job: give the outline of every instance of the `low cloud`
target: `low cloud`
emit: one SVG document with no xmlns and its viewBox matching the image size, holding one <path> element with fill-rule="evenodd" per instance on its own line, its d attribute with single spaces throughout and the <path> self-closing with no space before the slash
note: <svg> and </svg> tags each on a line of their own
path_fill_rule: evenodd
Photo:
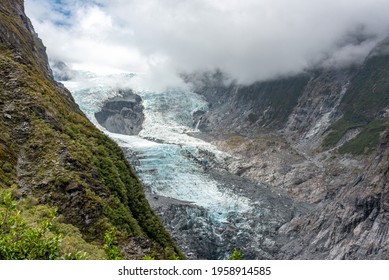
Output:
<svg viewBox="0 0 389 280">
<path fill-rule="evenodd" d="M 86 1 L 64 0 L 60 1 L 40 0 L 26 0 L 26 13 L 31 17 L 36 30 L 47 46 L 49 55 L 52 59 L 61 60 L 78 69 L 94 71 L 99 73 L 128 72 L 144 73 L 150 77 L 148 81 L 150 86 L 180 85 L 177 73 L 187 73 L 220 69 L 239 82 L 246 83 L 297 73 L 313 66 L 342 67 L 354 63 L 360 63 L 376 44 L 389 34 L 389 2 L 385 0 L 316 0 L 265 0 L 261 1 L 251 0 L 149 0 L 145 1 L 133 0 L 110 0 Z"/>
</svg>

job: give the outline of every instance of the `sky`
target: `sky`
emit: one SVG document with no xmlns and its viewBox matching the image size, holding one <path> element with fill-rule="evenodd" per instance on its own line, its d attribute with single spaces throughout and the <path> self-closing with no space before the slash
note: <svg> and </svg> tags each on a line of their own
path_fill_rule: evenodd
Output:
<svg viewBox="0 0 389 280">
<path fill-rule="evenodd" d="M 361 63 L 377 42 L 389 35 L 389 1 L 385 0 L 82 0 L 25 0 L 27 14 L 32 21 L 35 29 L 46 46 L 50 59 L 63 61 L 75 69 L 86 70 L 102 74 L 125 72 L 146 73 L 154 83 L 162 85 L 180 83 L 178 74 L 185 73 L 220 70 L 240 83 L 247 84 L 260 80 L 265 80 L 299 73 L 315 66 L 328 67 L 342 67 L 357 63 Z"/>
</svg>

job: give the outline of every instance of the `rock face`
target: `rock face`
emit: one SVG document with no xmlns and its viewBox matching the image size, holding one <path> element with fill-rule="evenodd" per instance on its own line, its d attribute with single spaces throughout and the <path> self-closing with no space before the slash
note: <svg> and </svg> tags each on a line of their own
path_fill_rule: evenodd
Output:
<svg viewBox="0 0 389 280">
<path fill-rule="evenodd" d="M 141 258 L 145 255 L 153 255 L 157 258 L 184 257 L 176 245 L 148 204 L 141 184 L 118 146 L 90 123 L 75 103 L 70 93 L 62 85 L 55 82 L 49 68 L 45 49 L 24 12 L 24 3 L 20 0 L 5 0 L 0 3 L 0 184 L 0 190 L 12 191 L 19 201 L 27 201 L 27 212 L 29 205 L 57 208 L 65 228 L 58 229 L 64 237 L 64 245 L 67 241 L 76 250 L 84 250 L 92 248 L 103 251 L 105 231 L 115 228 L 118 235 L 118 245 L 124 258 Z M 73 240 L 80 240 L 77 245 Z"/>
<path fill-rule="evenodd" d="M 144 120 L 143 107 L 141 103 L 142 99 L 131 91 L 129 91 L 120 93 L 121 97 L 116 97 L 105 102 L 103 106 L 99 112 L 95 113 L 95 116 L 98 122 L 109 131 L 115 133 L 120 133 L 130 135 L 136 135 L 140 132 L 142 128 L 142 124 Z"/>
<path fill-rule="evenodd" d="M 388 71 L 389 67 L 388 40 L 384 40 L 369 55 L 363 65 L 340 69 L 320 69 L 298 76 L 244 86 L 226 83 L 221 74 L 207 75 L 193 79 L 194 90 L 204 95 L 210 104 L 210 110 L 203 115 L 198 126 L 216 146 L 236 157 L 228 166 L 229 171 L 254 181 L 285 189 L 295 202 L 305 202 L 311 205 L 305 214 L 299 215 L 283 225 L 277 232 L 278 258 L 294 259 L 385 259 L 389 257 L 387 217 L 388 191 L 388 139 L 389 123 L 388 114 L 389 98 Z M 186 77 L 189 84 L 192 78 Z"/>
<path fill-rule="evenodd" d="M 368 165 L 366 172 L 355 178 L 338 191 L 336 195 L 327 203 L 323 204 L 307 216 L 298 217 L 285 225 L 280 229 L 280 233 L 288 238 L 286 245 L 282 248 L 283 258 L 320 259 L 324 258 L 337 259 L 389 259 L 389 243 L 388 226 L 389 212 L 388 206 L 389 200 L 388 196 L 389 192 L 389 150 L 388 135 L 386 134 L 381 141 L 376 154 Z"/>
<path fill-rule="evenodd" d="M 5 0 L 0 4 L 0 8 L 2 12 L 0 26 L 0 42 L 8 46 L 8 48 L 13 50 L 15 58 L 36 66 L 44 75 L 51 76 L 52 74 L 48 62 L 47 56 L 45 51 L 46 49 L 41 41 L 36 34 L 30 21 L 24 12 L 24 0 L 19 0 L 11 1 Z"/>
</svg>

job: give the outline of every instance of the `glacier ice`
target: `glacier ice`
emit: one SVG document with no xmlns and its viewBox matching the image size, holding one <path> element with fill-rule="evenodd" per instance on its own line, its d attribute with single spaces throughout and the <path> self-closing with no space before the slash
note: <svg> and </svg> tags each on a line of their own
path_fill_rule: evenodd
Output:
<svg viewBox="0 0 389 280">
<path fill-rule="evenodd" d="M 81 79 L 63 82 L 72 93 L 76 101 L 87 116 L 94 124 L 118 143 L 121 147 L 129 149 L 135 152 L 139 163 L 135 168 L 141 179 L 152 193 L 185 201 L 191 202 L 208 210 L 210 218 L 216 222 L 224 222 L 231 212 L 243 213 L 249 211 L 251 207 L 249 199 L 235 194 L 230 190 L 222 187 L 220 183 L 212 178 L 203 170 L 203 166 L 193 159 L 199 157 L 200 151 L 207 151 L 213 154 L 217 160 L 223 161 L 228 156 L 209 143 L 191 136 L 187 133 L 196 131 L 196 126 L 193 122 L 192 114 L 198 110 L 207 111 L 208 105 L 202 96 L 192 92 L 173 89 L 162 92 L 155 92 L 138 90 L 134 92 L 141 96 L 144 108 L 145 120 L 141 131 L 138 136 L 133 136 L 111 133 L 107 131 L 97 123 L 94 115 L 101 107 L 105 101 L 119 94 L 119 88 L 130 88 L 133 74 L 122 74 L 120 75 L 84 77 Z"/>
</svg>

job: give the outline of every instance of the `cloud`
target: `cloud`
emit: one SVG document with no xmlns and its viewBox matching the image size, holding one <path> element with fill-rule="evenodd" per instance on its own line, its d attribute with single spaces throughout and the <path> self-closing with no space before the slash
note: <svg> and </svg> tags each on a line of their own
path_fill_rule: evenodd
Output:
<svg viewBox="0 0 389 280">
<path fill-rule="evenodd" d="M 220 69 L 241 83 L 247 83 L 300 72 L 315 65 L 321 65 L 327 67 L 339 67 L 354 63 L 360 63 L 376 43 L 389 35 L 389 2 L 385 0 L 293 0 L 195 0 L 110 0 L 86 1 L 64 0 L 60 1 L 38 0 L 26 0 L 26 9 L 37 31 L 47 45 L 49 56 L 85 70 L 113 72 L 125 71 L 147 73 L 152 72 L 153 82 L 163 84 L 178 83 L 177 73 Z"/>
<path fill-rule="evenodd" d="M 81 1 L 62 1 L 61 7 L 57 2 L 31 0 L 33 1 L 26 1 L 26 8 L 27 12 L 30 16 L 36 30 L 45 43 L 50 59 L 63 61 L 69 64 L 75 69 L 88 70 L 103 74 L 127 71 L 146 71 L 148 68 L 148 63 L 135 47 L 126 43 L 125 38 L 118 38 L 121 36 L 127 37 L 126 29 L 121 29 L 114 25 L 112 17 L 99 5 L 94 2 L 86 2 L 78 3 Z"/>
</svg>

